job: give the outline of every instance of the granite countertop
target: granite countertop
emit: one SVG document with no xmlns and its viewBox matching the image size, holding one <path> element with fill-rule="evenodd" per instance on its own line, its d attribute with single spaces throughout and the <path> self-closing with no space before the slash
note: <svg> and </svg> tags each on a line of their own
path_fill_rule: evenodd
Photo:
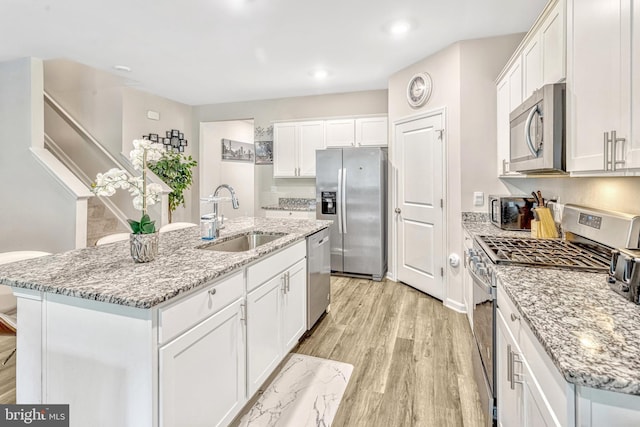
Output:
<svg viewBox="0 0 640 427">
<path fill-rule="evenodd" d="M 208 242 L 201 240 L 199 227 L 191 227 L 159 234 L 159 253 L 154 262 L 135 264 L 130 255 L 128 240 L 105 245 L 70 251 L 4 265 L 0 265 L 0 284 L 145 309 L 152 307 L 242 267 L 260 258 L 329 226 L 332 221 L 261 218 L 245 218 L 226 220 L 219 240 L 253 231 L 288 233 L 285 236 L 252 250 L 234 253 L 209 251 L 196 248 Z"/>
<path fill-rule="evenodd" d="M 273 210 L 296 211 L 306 211 L 315 212 L 316 208 L 316 199 L 298 198 L 279 198 L 278 204 L 274 205 L 262 206 L 261 208 L 265 210 Z"/>
<path fill-rule="evenodd" d="M 640 396 L 640 307 L 618 295 L 608 287 L 606 274 L 580 272 L 556 269 L 498 265 L 494 267 L 500 284 L 557 368 L 567 382 L 582 386 Z M 506 232 L 488 223 L 463 221 L 463 227 L 474 235 L 484 234 L 528 236 L 522 232 Z"/>
</svg>

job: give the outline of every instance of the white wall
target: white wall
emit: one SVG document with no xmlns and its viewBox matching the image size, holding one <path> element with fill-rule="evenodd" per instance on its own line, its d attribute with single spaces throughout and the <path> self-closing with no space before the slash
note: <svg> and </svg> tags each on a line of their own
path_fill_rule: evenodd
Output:
<svg viewBox="0 0 640 427">
<path fill-rule="evenodd" d="M 0 210 L 0 251 L 27 250 L 38 250 L 52 252 L 60 252 L 75 248 L 76 222 L 76 198 L 37 162 L 30 148 L 42 148 L 44 133 L 43 80 L 43 66 L 41 60 L 26 58 L 0 64 L 0 138 L 3 142 L 0 157 L 0 179 L 3 183 L 0 192 L 3 206 Z"/>
<path fill-rule="evenodd" d="M 236 120 L 201 123 L 200 140 L 200 169 L 199 179 L 201 183 L 200 188 L 200 197 L 206 197 L 212 194 L 219 184 L 227 184 L 234 188 L 240 204 L 239 209 L 233 209 L 230 203 L 222 202 L 219 206 L 219 210 L 226 218 L 233 218 L 241 216 L 254 216 L 254 195 L 255 191 L 254 168 L 260 168 L 252 162 L 225 161 L 221 160 L 221 139 L 228 139 L 236 141 L 254 143 L 254 127 L 253 120 Z M 200 203 L 199 215 L 211 213 L 211 205 Z M 218 195 L 229 196 L 229 192 L 224 188 Z"/>
<path fill-rule="evenodd" d="M 187 157 L 192 154 L 193 138 L 191 124 L 192 119 L 190 106 L 131 88 L 124 88 L 122 95 L 122 125 L 121 150 L 124 156 L 128 158 L 129 154 L 133 147 L 132 140 L 140 139 L 145 135 L 155 133 L 162 137 L 166 136 L 166 131 L 176 129 L 183 132 L 188 144 L 184 153 Z M 185 200 L 185 206 L 180 206 L 172 213 L 172 222 L 194 222 L 193 217 L 198 215 L 198 211 L 192 215 L 192 199 L 194 194 L 190 188 L 184 192 Z M 151 120 L 146 116 L 149 109 L 160 114 L 160 120 Z M 194 178 L 198 176 L 198 167 L 193 169 Z"/>
<path fill-rule="evenodd" d="M 256 127 L 267 128 L 273 121 L 357 115 L 378 114 L 387 114 L 387 90 L 376 90 L 325 95 L 298 97 L 233 103 L 206 105 L 194 107 L 193 112 L 193 133 L 197 134 L 201 122 L 248 119 L 253 119 Z M 302 178 L 288 179 L 274 179 L 272 165 L 255 165 L 255 214 L 259 216 L 265 215 L 259 207 L 275 203 L 279 197 L 294 197 L 315 198 L 315 180 Z M 198 144 L 194 144 L 193 153 L 197 153 Z"/>
<path fill-rule="evenodd" d="M 462 255 L 461 218 L 463 199 L 466 207 L 467 193 L 478 187 L 496 189 L 501 185 L 495 174 L 496 151 L 495 88 L 494 80 L 522 38 L 521 34 L 459 42 L 392 75 L 389 80 L 389 119 L 392 145 L 390 152 L 392 166 L 397 167 L 393 154 L 393 123 L 405 118 L 441 108 L 446 110 L 445 137 L 445 219 L 446 223 L 444 251 L 441 255 L 445 261 L 450 252 Z M 430 100 L 422 107 L 414 109 L 407 104 L 405 93 L 407 83 L 413 74 L 426 71 L 432 76 L 433 90 Z M 459 310 L 462 306 L 462 284 L 460 267 L 452 268 L 445 262 L 446 268 L 444 303 Z M 395 235 L 390 235 L 390 274 L 395 275 Z M 389 230 L 393 230 L 395 215 L 390 212 Z"/>
</svg>

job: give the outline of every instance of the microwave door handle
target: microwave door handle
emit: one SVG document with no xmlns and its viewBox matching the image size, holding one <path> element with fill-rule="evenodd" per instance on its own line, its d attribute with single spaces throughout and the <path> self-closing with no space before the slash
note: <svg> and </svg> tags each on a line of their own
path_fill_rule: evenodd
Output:
<svg viewBox="0 0 640 427">
<path fill-rule="evenodd" d="M 538 150 L 535 149 L 531 138 L 531 126 L 533 119 L 534 115 L 538 112 L 538 107 L 536 104 L 530 111 L 526 120 L 524 129 L 525 133 L 525 140 L 529 150 L 534 157 L 538 157 Z"/>
<path fill-rule="evenodd" d="M 497 223 L 496 215 L 495 214 L 495 210 L 494 206 L 497 204 L 498 200 L 499 199 L 493 199 L 492 201 L 491 199 L 490 214 L 491 220 L 493 223 Z"/>
</svg>

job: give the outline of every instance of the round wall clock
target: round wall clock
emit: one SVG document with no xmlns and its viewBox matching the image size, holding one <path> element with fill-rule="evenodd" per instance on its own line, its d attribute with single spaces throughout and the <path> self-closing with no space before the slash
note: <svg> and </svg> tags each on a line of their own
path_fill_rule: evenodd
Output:
<svg viewBox="0 0 640 427">
<path fill-rule="evenodd" d="M 417 73 L 410 80 L 407 87 L 407 102 L 413 107 L 419 107 L 426 103 L 430 96 L 432 91 L 432 81 L 430 75 L 427 73 Z"/>
</svg>

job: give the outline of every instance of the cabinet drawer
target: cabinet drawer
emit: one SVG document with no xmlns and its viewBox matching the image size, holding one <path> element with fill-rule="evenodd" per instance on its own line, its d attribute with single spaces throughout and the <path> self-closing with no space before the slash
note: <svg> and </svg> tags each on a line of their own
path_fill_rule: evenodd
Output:
<svg viewBox="0 0 640 427">
<path fill-rule="evenodd" d="M 521 324 L 522 324 L 521 315 L 511 300 L 498 280 L 497 291 L 497 305 L 505 320 L 506 324 L 517 343 L 520 344 Z"/>
<path fill-rule="evenodd" d="M 296 211 L 274 210 L 267 210 L 265 216 L 268 218 L 282 218 L 305 219 L 316 219 L 316 211 Z"/>
<path fill-rule="evenodd" d="M 173 305 L 159 310 L 158 331 L 158 338 L 159 344 L 165 343 L 187 329 L 212 315 L 243 295 L 243 277 L 242 270 L 232 276 L 221 281 L 216 282 L 206 286 L 202 290 L 187 298 Z"/>
<path fill-rule="evenodd" d="M 306 256 L 306 240 L 303 240 L 267 258 L 263 261 L 251 266 L 247 270 L 247 292 L 249 292 L 258 286 L 286 269 L 294 263 Z"/>
</svg>

